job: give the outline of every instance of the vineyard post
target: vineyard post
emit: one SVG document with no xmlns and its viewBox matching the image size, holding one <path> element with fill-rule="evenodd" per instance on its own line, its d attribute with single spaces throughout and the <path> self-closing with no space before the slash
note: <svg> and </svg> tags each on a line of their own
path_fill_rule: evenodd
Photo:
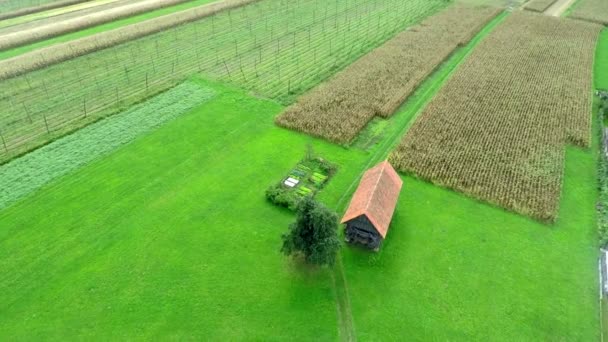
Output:
<svg viewBox="0 0 608 342">
<path fill-rule="evenodd" d="M 245 82 L 247 82 L 247 79 L 243 70 L 241 61 L 241 57 L 239 55 L 239 65 L 240 71 L 242 75 Z"/>
<path fill-rule="evenodd" d="M 42 113 L 45 125 L 47 132 L 47 134 L 51 134 L 50 133 L 48 122 L 45 114 L 43 113 Z"/>
<path fill-rule="evenodd" d="M 31 116 L 27 107 L 24 102 L 23 104 L 22 102 L 22 105 L 25 111 L 30 123 L 32 123 L 33 122 Z"/>
<path fill-rule="evenodd" d="M 228 75 L 231 80 L 231 75 L 228 67 L 225 61 L 226 60 L 222 58 L 222 61 L 224 65 Z"/>
<path fill-rule="evenodd" d="M 48 89 L 46 85 L 46 81 L 45 83 L 44 78 L 42 81 L 45 92 L 47 96 L 48 98 L 49 96 Z"/>
<path fill-rule="evenodd" d="M 1 131 L 0 132 L 0 137 L 1 139 L 6 153 L 8 153 L 8 150 L 6 142 L 4 137 Z"/>
</svg>

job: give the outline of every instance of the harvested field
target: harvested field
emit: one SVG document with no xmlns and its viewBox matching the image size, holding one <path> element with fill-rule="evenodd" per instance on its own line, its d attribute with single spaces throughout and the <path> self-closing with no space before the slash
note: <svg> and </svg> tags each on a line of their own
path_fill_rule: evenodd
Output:
<svg viewBox="0 0 608 342">
<path fill-rule="evenodd" d="M 8 0 L 6 1 L 0 2 L 0 20 L 4 20 L 30 14 L 44 11 L 90 1 L 92 0 Z"/>
<path fill-rule="evenodd" d="M 471 40 L 476 33 L 501 11 L 495 8 L 454 5 L 427 19 L 419 25 L 402 33 L 357 61 L 328 81 L 301 98 L 278 117 L 275 121 L 281 126 L 300 131 L 339 143 L 350 143 L 374 116 L 389 117 L 416 88 L 426 78 L 457 48 Z"/>
<path fill-rule="evenodd" d="M 68 19 L 61 21 L 49 23 L 45 25 L 37 25 L 28 29 L 7 33 L 0 36 L 0 51 L 24 45 L 38 41 L 73 32 L 112 21 L 150 11 L 183 3 L 188 0 L 143 0 L 117 7 L 98 11 L 90 14 Z"/>
<path fill-rule="evenodd" d="M 544 12 L 552 5 L 558 0 L 533 0 L 531 1 L 525 5 L 525 9 L 528 10 L 538 12 Z"/>
<path fill-rule="evenodd" d="M 570 16 L 571 18 L 584 20 L 597 23 L 604 25 L 608 25 L 608 1 L 602 0 L 579 0 Z"/>
<path fill-rule="evenodd" d="M 422 178 L 531 217 L 549 222 L 556 218 L 559 202 L 564 165 L 564 147 L 569 142 L 585 147 L 590 144 L 592 75 L 595 46 L 601 27 L 597 25 L 536 15 L 517 11 L 483 41 L 446 84 L 413 125 L 389 159 L 402 171 L 410 172 Z"/>
<path fill-rule="evenodd" d="M 21 58 L 3 61 L 0 103 L 4 115 L 0 119 L 0 137 L 5 142 L 0 148 L 0 161 L 9 159 L 17 153 L 29 150 L 65 133 L 141 100 L 153 94 L 166 89 L 197 73 L 251 90 L 259 94 L 285 102 L 315 85 L 402 30 L 443 7 L 443 0 L 391 1 L 369 0 L 328 2 L 321 0 L 307 0 L 288 4 L 283 0 L 265 0 L 241 7 L 237 6 L 243 2 L 212 4 L 205 8 L 234 5 L 232 10 L 217 11 L 210 17 L 110 48 L 83 55 L 76 49 L 69 52 L 78 57 L 58 64 L 49 61 L 53 55 L 40 54 L 37 62 L 28 62 L 28 66 L 49 66 L 32 72 L 27 67 L 19 69 Z M 92 36 L 87 42 L 96 41 Z"/>
</svg>

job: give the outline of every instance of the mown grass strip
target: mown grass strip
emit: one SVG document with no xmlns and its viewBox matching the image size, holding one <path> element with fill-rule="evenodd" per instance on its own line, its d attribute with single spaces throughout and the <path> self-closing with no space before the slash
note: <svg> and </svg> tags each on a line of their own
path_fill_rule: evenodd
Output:
<svg viewBox="0 0 608 342">
<path fill-rule="evenodd" d="M 554 4 L 557 0 L 532 0 L 524 6 L 524 9 L 531 11 L 537 12 L 541 12 L 541 13 L 545 11 Z"/>
<path fill-rule="evenodd" d="M 100 121 L 74 133 L 53 142 L 37 150 L 0 167 L 0 210 L 39 189 L 48 183 L 110 153 L 125 144 L 171 120 L 213 97 L 215 92 L 190 82 L 186 82 L 170 90 L 113 117 Z"/>
<path fill-rule="evenodd" d="M 77 4 L 90 1 L 92 0 L 7 0 L 7 1 L 0 3 L 0 20 L 4 20 L 31 14 Z"/>
</svg>

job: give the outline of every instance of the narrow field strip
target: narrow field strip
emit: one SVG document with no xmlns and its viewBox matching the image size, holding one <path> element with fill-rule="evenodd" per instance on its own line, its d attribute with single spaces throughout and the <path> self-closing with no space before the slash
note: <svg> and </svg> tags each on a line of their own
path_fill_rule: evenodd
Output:
<svg viewBox="0 0 608 342">
<path fill-rule="evenodd" d="M 56 8 L 44 11 L 16 17 L 4 20 L 0 20 L 0 32 L 4 32 L 7 29 L 26 27 L 39 23 L 43 23 L 64 17 L 73 17 L 81 14 L 93 12 L 99 9 L 111 8 L 112 6 L 122 4 L 126 2 L 139 1 L 137 0 L 92 0 L 84 2 Z"/>
<path fill-rule="evenodd" d="M 524 7 L 524 9 L 531 11 L 537 12 L 541 12 L 541 13 L 545 11 L 554 4 L 554 3 L 559 0 L 531 0 L 531 1 L 527 3 Z"/>
<path fill-rule="evenodd" d="M 37 150 L 0 167 L 0 210 L 1 210 L 32 193 L 58 178 L 74 171 L 94 160 L 98 159 L 184 113 L 198 105 L 211 99 L 214 95 L 213 91 L 190 82 L 186 82 L 168 91 L 113 117 L 92 124 L 85 128 L 51 143 Z"/>
<path fill-rule="evenodd" d="M 286 103 L 330 76 L 406 27 L 412 25 L 445 6 L 441 0 L 421 1 L 340 0 L 330 3 L 320 0 L 304 0 L 284 6 L 282 0 L 264 0 L 243 6 L 238 2 L 211 4 L 208 8 L 223 8 L 209 17 L 109 48 L 81 55 L 78 45 L 71 45 L 75 50 L 66 49 L 57 55 L 43 53 L 23 64 L 15 64 L 17 60 L 23 62 L 26 56 L 1 62 L 0 105 L 3 114 L 0 118 L 0 140 L 4 140 L 4 146 L 0 146 L 0 162 L 41 145 L 65 132 L 84 126 L 93 119 L 109 115 L 182 81 L 193 74 L 200 74 L 208 78 L 229 83 L 260 95 Z M 71 54 L 80 57 L 56 64 L 52 58 L 67 58 Z M 95 37 L 90 37 L 88 48 L 95 49 Z M 41 69 L 29 73 L 31 66 Z M 143 27 L 146 22 L 129 28 Z"/>
<path fill-rule="evenodd" d="M 402 171 L 412 173 L 420 177 L 539 220 L 551 221 L 556 220 L 563 176 L 565 143 L 573 143 L 580 146 L 589 146 L 591 133 L 591 89 L 594 51 L 601 26 L 521 12 L 512 15 L 477 48 L 424 111 L 389 159 Z"/>
<path fill-rule="evenodd" d="M 608 25 L 608 1 L 602 0 L 579 0 L 576 4 L 570 15 L 571 18 L 583 20 L 600 24 L 604 25 Z"/>
<path fill-rule="evenodd" d="M 0 21 L 0 36 L 4 34 L 32 28 L 38 26 L 46 25 L 50 23 L 57 22 L 82 16 L 101 11 L 134 3 L 142 0 L 96 0 L 91 2 L 81 4 L 74 6 L 70 6 L 57 9 L 15 18 L 7 20 Z"/>
<path fill-rule="evenodd" d="M 350 143 L 375 115 L 389 117 L 435 69 L 453 53 L 455 49 L 469 42 L 477 32 L 502 10 L 495 8 L 486 8 L 454 5 L 427 19 L 419 25 L 405 31 L 357 61 L 328 81 L 302 97 L 293 105 L 284 111 L 275 121 L 279 125 L 339 143 Z"/>
<path fill-rule="evenodd" d="M 8 33 L 0 35 L 0 51 L 6 50 L 61 35 L 77 31 L 123 18 L 179 4 L 189 0 L 141 0 L 134 3 L 112 8 L 81 16 L 43 25 L 37 25 L 31 28 Z"/>
<path fill-rule="evenodd" d="M 0 20 L 4 20 L 27 15 L 30 14 L 54 9 L 91 1 L 93 0 L 8 0 L 6 1 L 0 2 Z"/>
</svg>

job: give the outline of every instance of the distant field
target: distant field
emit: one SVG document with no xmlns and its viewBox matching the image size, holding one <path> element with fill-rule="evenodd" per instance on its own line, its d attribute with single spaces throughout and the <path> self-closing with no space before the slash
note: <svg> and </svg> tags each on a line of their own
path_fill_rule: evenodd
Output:
<svg viewBox="0 0 608 342">
<path fill-rule="evenodd" d="M 570 15 L 571 18 L 580 19 L 589 21 L 605 25 L 608 25 L 608 2 L 603 0 L 578 0 L 575 6 Z"/>
<path fill-rule="evenodd" d="M 132 24 L 188 9 L 209 3 L 215 0 L 193 0 L 181 4 L 156 10 L 103 24 L 97 26 L 66 34 L 27 45 L 0 52 L 0 60 L 17 56 L 34 50 L 64 42 L 66 42 L 119 28 Z"/>
<path fill-rule="evenodd" d="M 92 0 L 6 0 L 0 2 L 0 20 L 8 18 L 11 18 L 54 9 L 66 6 L 70 6 L 90 1 Z"/>
<path fill-rule="evenodd" d="M 106 8 L 118 4 L 130 1 L 138 1 L 136 0 L 91 0 L 78 3 L 65 3 L 61 2 L 51 3 L 59 7 L 40 11 L 36 11 L 32 13 L 19 15 L 15 17 L 4 19 L 0 19 L 0 24 L 1 32 L 10 27 L 19 27 L 23 25 L 32 25 L 49 20 L 53 20 L 53 18 L 59 18 L 69 16 L 75 16 L 102 8 Z M 36 8 L 27 8 L 22 11 L 27 13 L 28 9 L 33 11 Z M 18 12 L 13 12 L 18 14 Z"/>
<path fill-rule="evenodd" d="M 418 21 L 444 6 L 444 1 L 396 1 L 362 0 L 355 2 L 343 0 L 331 4 L 320 0 L 306 0 L 287 6 L 279 6 L 281 0 L 266 0 L 255 4 L 216 14 L 209 18 L 128 43 L 94 53 L 0 82 L 0 107 L 7 109 L 0 121 L 0 132 L 6 144 L 0 160 L 5 160 L 18 153 L 39 145 L 68 130 L 80 127 L 97 118 L 113 113 L 158 91 L 164 90 L 191 75 L 197 73 L 240 86 L 260 94 L 285 102 L 315 85 L 404 28 Z"/>
<path fill-rule="evenodd" d="M 542 12 L 543 12 L 548 9 L 551 5 L 557 1 L 558 0 L 532 0 L 525 4 L 524 8 L 531 11 Z"/>
<path fill-rule="evenodd" d="M 183 3 L 188 0 L 140 0 L 118 3 L 114 6 L 106 6 L 108 7 L 97 6 L 96 10 L 89 13 L 80 12 L 80 15 L 73 17 L 63 17 L 59 16 L 51 18 L 45 22 L 36 22 L 31 25 L 21 25 L 12 29 L 6 29 L 0 32 L 0 50 L 6 50 L 55 37 L 106 23 L 162 8 L 169 7 Z"/>
</svg>

